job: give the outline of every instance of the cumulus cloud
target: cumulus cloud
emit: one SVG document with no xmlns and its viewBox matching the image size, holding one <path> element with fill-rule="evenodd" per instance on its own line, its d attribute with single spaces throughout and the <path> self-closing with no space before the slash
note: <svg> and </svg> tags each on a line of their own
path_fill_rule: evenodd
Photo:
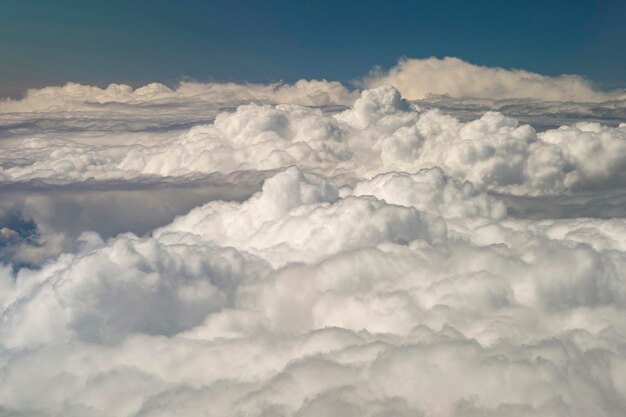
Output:
<svg viewBox="0 0 626 417">
<path fill-rule="evenodd" d="M 587 80 L 577 75 L 563 75 L 552 77 L 526 71 L 474 65 L 457 58 L 448 57 L 441 59 L 436 58 L 418 59 L 401 59 L 398 64 L 387 71 L 376 69 L 362 81 L 369 88 L 386 84 L 393 85 L 408 99 L 422 99 L 432 95 L 447 95 L 460 98 L 482 98 L 497 99 L 528 98 L 551 101 L 576 102 L 600 102 L 612 100 L 624 100 L 626 97 L 624 91 L 604 92 L 597 89 Z"/>
<path fill-rule="evenodd" d="M 345 182 L 389 171 L 415 171 L 425 168 L 439 167 L 455 178 L 468 180 L 481 189 L 517 194 L 542 195 L 587 189 L 622 187 L 626 182 L 626 125 L 611 127 L 595 123 L 583 122 L 537 133 L 535 129 L 499 112 L 487 112 L 477 119 L 465 122 L 436 110 L 422 111 L 403 99 L 394 87 L 384 86 L 363 92 L 351 107 L 341 112 L 326 113 L 317 108 L 289 104 L 269 105 L 251 104 L 239 106 L 235 111 L 219 113 L 212 123 L 197 125 L 173 136 L 151 135 L 152 140 L 103 145 L 82 139 L 56 138 L 28 138 L 1 156 L 0 178 L 6 181 L 29 181 L 37 179 L 56 182 L 72 182 L 90 179 L 104 180 L 152 177 L 182 177 L 220 172 L 226 174 L 243 170 L 273 170 L 295 165 Z"/>
<path fill-rule="evenodd" d="M 76 253 L 65 255 L 35 271 L 23 269 L 14 278 L 7 269 L 2 271 L 2 402 L 6 411 L 25 410 L 32 414 L 107 415 L 268 415 L 468 415 L 617 415 L 626 400 L 623 353 L 626 295 L 622 273 L 626 260 L 623 219 L 531 222 L 507 217 L 499 201 L 435 170 L 411 174 L 388 174 L 343 187 L 293 167 L 265 181 L 262 191 L 242 203 L 209 202 L 143 238 L 127 233 L 104 242 L 96 233 L 81 235 Z"/>
<path fill-rule="evenodd" d="M 0 415 L 37 416 L 364 416 L 485 417 L 620 416 L 626 406 L 626 219 L 623 207 L 626 185 L 626 124 L 575 120 L 562 126 L 538 129 L 496 109 L 495 101 L 445 101 L 459 111 L 436 110 L 437 98 L 412 103 L 391 85 L 353 93 L 333 82 L 302 82 L 291 85 L 182 84 L 175 90 L 155 85 L 135 90 L 121 85 L 102 89 L 75 85 L 30 91 L 22 101 L 2 102 L 0 161 Z M 518 101 L 517 113 L 528 114 L 529 101 Z"/>
</svg>

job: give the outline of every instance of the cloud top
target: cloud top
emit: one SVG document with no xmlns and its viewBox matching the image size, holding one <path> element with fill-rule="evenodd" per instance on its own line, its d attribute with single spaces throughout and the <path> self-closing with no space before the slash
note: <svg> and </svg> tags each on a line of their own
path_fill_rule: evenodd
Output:
<svg viewBox="0 0 626 417">
<path fill-rule="evenodd" d="M 387 84 L 395 86 L 406 99 L 422 99 L 432 95 L 446 95 L 459 98 L 478 98 L 501 99 L 526 98 L 551 101 L 574 102 L 599 102 L 624 99 L 626 95 L 623 91 L 603 92 L 596 89 L 588 80 L 576 75 L 545 76 L 527 71 L 475 65 L 457 58 L 447 57 L 442 59 L 441 58 L 414 59 L 406 58 L 399 61 L 397 65 L 386 71 L 379 69 L 364 78 L 364 84 L 369 88 Z"/>
<path fill-rule="evenodd" d="M 172 89 L 162 84 L 154 83 L 135 89 L 126 84 L 110 84 L 107 88 L 71 83 L 58 87 L 47 87 L 39 89 L 28 89 L 22 99 L 6 99 L 0 102 L 0 113 L 19 112 L 72 111 L 101 110 L 103 105 L 161 106 L 168 105 L 200 106 L 209 104 L 213 106 L 219 105 L 228 106 L 250 102 L 271 103 L 292 103 L 310 106 L 341 105 L 349 104 L 355 99 L 355 95 L 340 83 L 335 81 L 315 80 L 300 80 L 292 84 L 281 83 L 263 84 L 181 82 L 176 88 Z"/>
</svg>

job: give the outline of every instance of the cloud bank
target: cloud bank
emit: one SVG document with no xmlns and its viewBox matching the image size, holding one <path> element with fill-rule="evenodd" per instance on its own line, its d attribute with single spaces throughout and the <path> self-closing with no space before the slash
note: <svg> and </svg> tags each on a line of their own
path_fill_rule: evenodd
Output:
<svg viewBox="0 0 626 417">
<path fill-rule="evenodd" d="M 626 130 L 618 101 L 595 106 L 600 119 L 613 107 L 610 125 L 584 119 L 588 105 L 516 100 L 515 114 L 537 121 L 536 108 L 552 108 L 560 121 L 568 113 L 573 122 L 540 129 L 508 114 L 507 100 L 523 74 L 494 69 L 506 87 L 490 99 L 428 99 L 410 102 L 411 94 L 388 85 L 353 93 L 338 83 L 321 81 L 279 85 L 183 84 L 175 89 L 154 85 L 136 89 L 115 85 L 105 89 L 76 85 L 29 91 L 24 99 L 0 103 L 0 416 L 239 416 L 618 417 L 626 407 Z M 556 79 L 552 93 L 573 82 L 575 94 L 583 94 L 583 80 Z M 446 60 L 436 65 L 470 65 Z M 551 81 L 529 77 L 534 84 Z"/>
<path fill-rule="evenodd" d="M 28 90 L 21 99 L 6 99 L 0 102 L 0 112 L 34 112 L 62 110 L 68 111 L 93 110 L 99 105 L 133 105 L 135 109 L 140 106 L 187 105 L 199 106 L 203 105 L 229 105 L 248 102 L 291 103 L 314 106 L 349 104 L 354 100 L 355 94 L 338 82 L 321 80 L 300 80 L 293 84 L 278 83 L 270 84 L 207 83 L 191 82 L 181 82 L 174 90 L 160 83 L 154 83 L 135 89 L 128 85 L 120 84 L 111 84 L 106 88 L 70 83 L 60 87 L 50 87 Z"/>
<path fill-rule="evenodd" d="M 390 171 L 414 171 L 426 168 L 439 167 L 456 178 L 470 181 L 480 189 L 522 195 L 546 195 L 594 188 L 607 189 L 626 186 L 626 123 L 613 127 L 583 122 L 538 133 L 530 126 L 497 112 L 487 112 L 478 119 L 466 123 L 436 110 L 420 111 L 402 98 L 394 87 L 384 86 L 363 92 L 351 107 L 341 112 L 326 113 L 317 108 L 290 104 L 271 105 L 249 104 L 217 115 L 212 123 L 197 125 L 175 136 L 150 135 L 150 141 L 139 138 L 116 144 L 90 143 L 79 135 L 74 141 L 70 133 L 56 138 L 29 138 L 0 156 L 0 179 L 13 182 L 41 180 L 63 183 L 90 180 L 125 180 L 149 176 L 166 177 L 183 177 L 220 172 L 226 174 L 243 170 L 273 170 L 295 165 L 342 182 Z"/>
<path fill-rule="evenodd" d="M 385 71 L 377 69 L 364 79 L 364 84 L 369 88 L 387 84 L 396 87 L 406 99 L 422 99 L 432 95 L 447 95 L 459 98 L 477 98 L 500 99 L 527 98 L 552 101 L 573 102 L 598 102 L 626 99 L 626 93 L 622 91 L 606 92 L 599 91 L 587 80 L 582 77 L 574 75 L 546 76 L 522 70 L 514 70 L 474 65 L 457 58 L 448 57 L 441 59 L 436 58 L 418 59 L 401 59 L 395 67 Z"/>
</svg>

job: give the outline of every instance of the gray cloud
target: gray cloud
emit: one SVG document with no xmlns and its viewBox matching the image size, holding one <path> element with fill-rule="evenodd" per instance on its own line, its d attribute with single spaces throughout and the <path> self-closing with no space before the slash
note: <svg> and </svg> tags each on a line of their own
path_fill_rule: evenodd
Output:
<svg viewBox="0 0 626 417">
<path fill-rule="evenodd" d="M 243 200 L 259 190 L 264 177 L 272 174 L 257 172 L 251 173 L 239 172 L 227 176 L 213 174 L 197 179 L 166 178 L 137 180 L 132 182 L 114 181 L 89 181 L 67 184 L 50 184 L 43 181 L 2 184 L 0 188 L 3 197 L 0 203 L 0 223 L 6 230 L 0 242 L 4 242 L 2 252 L 4 260 L 17 264 L 36 265 L 65 251 L 74 250 L 76 238 L 84 231 L 94 231 L 104 238 L 113 237 L 119 233 L 128 232 L 143 235 L 197 206 L 213 200 Z"/>
</svg>

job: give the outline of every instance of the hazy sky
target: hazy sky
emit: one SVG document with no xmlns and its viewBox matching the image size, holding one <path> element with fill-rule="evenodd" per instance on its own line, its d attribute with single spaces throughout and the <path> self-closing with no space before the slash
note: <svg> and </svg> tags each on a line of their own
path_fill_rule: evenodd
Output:
<svg viewBox="0 0 626 417">
<path fill-rule="evenodd" d="M 626 86 L 626 8 L 617 1 L 384 1 L 195 1 L 139 0 L 135 1 L 7 0 L 0 3 L 0 94 L 14 93 L 27 87 L 75 81 L 87 83 L 106 84 L 113 81 L 140 84 L 150 81 L 173 82 L 183 78 L 248 81 L 294 80 L 300 78 L 326 78 L 347 81 L 363 75 L 375 65 L 390 66 L 400 57 L 455 56 L 480 65 L 522 68 L 545 74 L 575 73 L 584 75 L 605 87 Z"/>
</svg>

